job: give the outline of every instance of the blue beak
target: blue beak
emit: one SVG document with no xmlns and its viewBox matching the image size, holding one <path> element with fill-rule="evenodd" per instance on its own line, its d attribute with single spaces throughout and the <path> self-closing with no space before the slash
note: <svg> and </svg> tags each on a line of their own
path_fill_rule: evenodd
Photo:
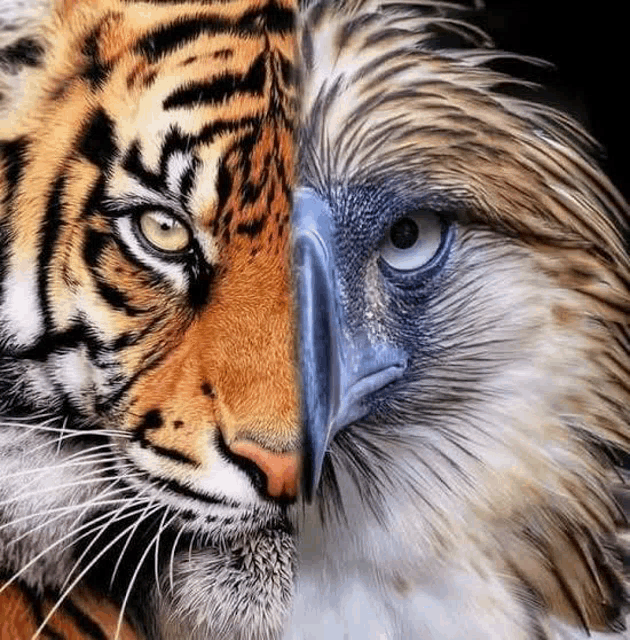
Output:
<svg viewBox="0 0 630 640">
<path fill-rule="evenodd" d="M 339 295 L 334 252 L 332 220 L 328 205 L 311 190 L 301 190 L 295 196 L 292 227 L 299 341 L 299 363 L 302 385 L 302 415 L 304 434 L 303 490 L 306 498 L 311 500 L 318 486 L 325 454 L 332 439 L 338 431 L 365 416 L 370 410 L 369 398 L 372 394 L 401 377 L 407 367 L 407 357 L 404 351 L 391 345 L 372 342 L 364 335 L 353 335 L 346 321 Z"/>
</svg>

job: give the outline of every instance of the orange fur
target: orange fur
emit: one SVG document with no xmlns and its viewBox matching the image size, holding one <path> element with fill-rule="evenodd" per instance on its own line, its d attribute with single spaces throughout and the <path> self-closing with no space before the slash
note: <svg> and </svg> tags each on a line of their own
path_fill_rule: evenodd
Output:
<svg viewBox="0 0 630 640">
<path fill-rule="evenodd" d="M 111 446 L 124 458 L 135 445 L 138 469 L 157 480 L 176 481 L 185 489 L 212 479 L 212 464 L 220 458 L 216 439 L 255 462 L 269 478 L 269 495 L 295 498 L 300 466 L 300 434 L 288 223 L 295 172 L 296 83 L 290 67 L 295 67 L 294 3 L 245 0 L 230 2 L 134 3 L 121 0 L 54 0 L 52 14 L 35 29 L 45 46 L 44 63 L 28 71 L 23 94 L 16 96 L 12 111 L 0 120 L 0 140 L 25 144 L 19 184 L 11 194 L 10 161 L 0 156 L 0 221 L 11 237 L 7 272 L 24 274 L 27 262 L 36 271 L 43 252 L 51 252 L 47 263 L 34 278 L 41 308 L 34 311 L 47 333 L 44 349 L 84 326 L 86 341 L 97 340 L 109 364 L 95 373 L 87 350 L 75 349 L 76 370 L 70 372 L 82 386 L 73 401 L 82 417 L 122 434 Z M 188 227 L 196 243 L 183 259 L 152 253 L 138 233 L 138 213 L 111 214 L 114 204 L 130 209 L 149 192 L 158 211 L 165 207 Z M 204 25 L 238 25 L 183 36 L 176 46 L 153 55 L 161 32 L 183 21 Z M 179 175 L 156 186 L 162 163 L 185 161 L 197 169 L 185 200 Z M 192 87 L 223 87 L 224 78 L 235 78 L 221 99 L 175 100 Z M 128 383 L 118 397 L 94 391 L 109 374 Z M 0 597 L 16 620 L 25 598 L 11 586 Z M 84 594 L 85 609 L 96 619 L 107 615 L 113 606 Z M 139 260 L 117 224 L 120 217 L 130 222 L 142 255 Z M 171 158 L 165 150 L 174 135 L 186 140 Z M 33 631 L 31 616 L 15 623 L 23 635 Z M 266 13 L 283 16 L 280 25 L 265 26 Z M 63 614 L 55 613 L 50 625 L 65 625 Z M 149 415 L 160 415 L 159 424 L 144 425 Z M 130 169 L 135 154 L 142 171 Z M 250 22 L 250 14 L 259 11 L 260 17 Z"/>
<path fill-rule="evenodd" d="M 76 617 L 68 612 L 80 610 L 85 616 L 87 611 L 91 620 L 107 638 L 114 638 L 118 620 L 118 610 L 103 598 L 84 592 L 77 592 L 70 603 L 63 611 L 55 613 L 45 630 L 49 633 L 57 633 L 66 640 L 85 640 L 86 636 Z M 34 616 L 34 607 L 38 610 L 38 615 L 46 615 L 53 603 L 50 599 L 41 602 L 32 598 L 28 593 L 15 586 L 0 592 L 0 640 L 31 640 L 39 624 Z M 128 623 L 123 623 L 117 640 L 143 640 Z"/>
</svg>

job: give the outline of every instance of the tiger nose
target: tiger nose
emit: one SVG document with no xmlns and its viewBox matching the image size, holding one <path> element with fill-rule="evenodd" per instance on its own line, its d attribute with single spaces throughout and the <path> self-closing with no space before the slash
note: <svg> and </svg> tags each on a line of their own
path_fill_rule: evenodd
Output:
<svg viewBox="0 0 630 640">
<path fill-rule="evenodd" d="M 266 492 L 269 497 L 279 500 L 292 500 L 296 499 L 300 478 L 300 460 L 297 452 L 277 453 L 264 448 L 250 440 L 236 440 L 228 445 L 231 452 L 254 463 L 259 470 L 263 473 L 267 481 Z"/>
</svg>

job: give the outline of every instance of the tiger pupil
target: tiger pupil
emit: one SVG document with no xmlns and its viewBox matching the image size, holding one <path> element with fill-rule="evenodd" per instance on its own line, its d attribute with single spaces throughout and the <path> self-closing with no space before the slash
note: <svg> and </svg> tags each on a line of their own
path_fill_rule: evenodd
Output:
<svg viewBox="0 0 630 640">
<path fill-rule="evenodd" d="M 390 231 L 390 239 L 395 248 L 403 250 L 412 247 L 417 241 L 419 234 L 419 230 L 417 225 L 411 218 L 405 217 L 393 224 Z"/>
</svg>

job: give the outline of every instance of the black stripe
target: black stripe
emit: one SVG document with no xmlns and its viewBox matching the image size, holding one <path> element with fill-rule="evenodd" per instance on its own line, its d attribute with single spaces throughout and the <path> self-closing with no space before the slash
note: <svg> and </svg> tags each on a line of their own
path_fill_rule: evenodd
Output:
<svg viewBox="0 0 630 640">
<path fill-rule="evenodd" d="M 136 177 L 147 186 L 152 189 L 159 191 L 166 186 L 165 176 L 152 172 L 145 167 L 140 157 L 140 148 L 139 143 L 136 139 L 131 145 L 125 157 L 123 164 L 124 169 Z"/>
<path fill-rule="evenodd" d="M 240 194 L 241 206 L 245 206 L 254 202 L 258 199 L 265 184 L 266 177 L 258 184 L 251 182 L 248 178 L 252 173 L 252 160 L 255 146 L 259 139 L 259 130 L 255 130 L 244 135 L 233 143 L 222 159 L 217 174 L 217 193 L 218 197 L 217 208 L 217 231 L 218 229 L 218 218 L 222 213 L 228 201 L 233 188 L 232 170 L 228 168 L 236 155 L 238 168 L 246 180 Z M 284 172 L 282 165 L 278 161 L 277 172 L 282 181 Z M 265 166 L 271 164 L 271 156 L 265 159 Z M 240 232 L 248 233 L 244 228 Z"/>
<path fill-rule="evenodd" d="M 66 351 L 85 345 L 91 358 L 93 358 L 101 353 L 108 351 L 107 346 L 94 336 L 94 332 L 89 329 L 85 324 L 77 322 L 67 329 L 61 332 L 51 333 L 45 335 L 39 339 L 32 345 L 26 348 L 11 351 L 11 355 L 16 358 L 40 361 L 45 361 L 53 352 Z"/>
<path fill-rule="evenodd" d="M 115 309 L 123 311 L 130 316 L 136 316 L 150 311 L 150 309 L 141 309 L 130 304 L 125 293 L 106 280 L 99 271 L 99 267 L 101 266 L 103 253 L 109 245 L 113 245 L 116 241 L 111 235 L 103 232 L 91 229 L 87 232 L 83 247 L 83 257 L 95 283 L 97 293 L 110 305 Z"/>
<path fill-rule="evenodd" d="M 93 269 L 97 267 L 100 262 L 103 252 L 110 241 L 111 237 L 109 234 L 94 230 L 95 229 L 89 229 L 86 235 L 83 248 L 83 257 L 87 266 Z"/>
<path fill-rule="evenodd" d="M 98 275 L 94 273 L 97 293 L 113 308 L 123 312 L 127 315 L 133 317 L 148 312 L 148 310 L 139 309 L 130 304 L 125 293 L 114 286 L 102 280 Z"/>
<path fill-rule="evenodd" d="M 216 277 L 216 269 L 201 257 L 188 264 L 186 270 L 189 284 L 188 291 L 188 301 L 191 308 L 197 311 L 207 304 L 210 298 L 213 283 Z"/>
<path fill-rule="evenodd" d="M 161 412 L 158 408 L 153 408 L 145 412 L 140 421 L 133 431 L 132 441 L 139 442 L 147 442 L 146 433 L 149 430 L 153 430 L 160 429 L 164 424 Z"/>
<path fill-rule="evenodd" d="M 183 207 L 187 209 L 188 198 L 195 184 L 196 172 L 200 164 L 197 158 L 195 158 L 182 176 L 179 187 L 180 193 L 180 201 Z"/>
<path fill-rule="evenodd" d="M 97 89 L 103 86 L 112 69 L 111 63 L 105 63 L 100 59 L 99 46 L 99 40 L 101 33 L 104 24 L 111 19 L 111 15 L 103 19 L 102 23 L 90 32 L 86 39 L 82 48 L 82 52 L 87 59 L 87 62 L 80 76 L 88 80 L 93 89 Z"/>
<path fill-rule="evenodd" d="M 85 156 L 88 160 L 103 170 L 109 169 L 117 152 L 117 148 L 114 138 L 114 124 L 112 120 L 105 112 L 102 108 L 98 108 L 92 115 L 81 133 L 78 147 L 81 154 Z"/>
<path fill-rule="evenodd" d="M 293 10 L 279 6 L 273 0 L 261 8 L 249 11 L 236 20 L 217 16 L 200 18 L 179 19 L 156 29 L 139 40 L 136 46 L 136 51 L 147 57 L 149 62 L 153 63 L 170 52 L 194 40 L 203 34 L 211 35 L 224 34 L 230 34 L 236 36 L 262 35 L 266 32 L 282 34 L 287 34 L 294 29 L 295 21 L 295 14 Z"/>
<path fill-rule="evenodd" d="M 226 155 L 227 158 L 232 154 L 239 154 L 239 166 L 246 180 L 252 173 L 252 161 L 254 153 L 254 149 L 260 138 L 259 136 L 260 130 L 246 134 L 237 141 L 235 143 Z"/>
<path fill-rule="evenodd" d="M 108 640 L 100 625 L 80 609 L 69 598 L 65 598 L 62 602 L 61 610 L 69 617 L 73 620 L 76 625 L 87 637 L 93 640 Z M 59 594 L 50 593 L 49 597 L 55 601 L 58 600 Z"/>
<path fill-rule="evenodd" d="M 151 322 L 142 330 L 128 334 L 124 333 L 117 338 L 107 343 L 95 337 L 95 332 L 82 322 L 76 322 L 67 329 L 63 331 L 46 335 L 38 339 L 36 343 L 26 348 L 12 349 L 6 351 L 5 355 L 12 359 L 27 359 L 39 361 L 44 361 L 55 352 L 68 351 L 85 345 L 89 356 L 95 363 L 103 355 L 118 351 L 130 345 L 136 344 L 153 331 L 156 322 Z"/>
<path fill-rule="evenodd" d="M 224 159 L 220 164 L 217 174 L 216 185 L 216 189 L 218 197 L 216 218 L 215 219 L 216 227 L 213 231 L 213 235 L 217 236 L 218 230 L 218 225 L 220 221 L 220 217 L 231 194 L 233 186 L 233 182 L 232 171 L 227 166 L 227 165 Z"/>
<path fill-rule="evenodd" d="M 148 441 L 144 440 L 139 443 L 143 448 L 147 448 L 159 455 L 170 459 L 177 462 L 185 464 L 192 467 L 199 468 L 201 465 L 196 461 L 182 453 L 174 449 L 158 446 Z"/>
<path fill-rule="evenodd" d="M 174 480 L 170 480 L 166 481 L 158 478 L 152 478 L 149 474 L 145 474 L 155 482 L 159 483 L 159 486 L 163 488 L 192 499 L 197 500 L 209 504 L 216 504 L 236 508 L 243 507 L 238 502 L 217 496 L 199 493 L 181 484 Z"/>
<path fill-rule="evenodd" d="M 243 93 L 262 96 L 266 79 L 266 62 L 268 55 L 264 53 L 256 57 L 246 74 L 222 74 L 210 82 L 192 84 L 176 90 L 163 101 L 163 108 L 167 110 L 194 105 L 209 104 L 217 104 L 225 101 L 234 94 Z"/>
<path fill-rule="evenodd" d="M 37 342 L 27 348 L 18 350 L 12 350 L 11 355 L 16 358 L 40 361 L 44 361 L 55 351 L 74 348 L 80 345 L 85 337 L 87 328 L 83 325 L 75 325 L 66 331 L 54 334 L 49 334 L 37 340 Z"/>
<path fill-rule="evenodd" d="M 156 349 L 144 357 L 144 361 L 148 363 L 137 371 L 117 390 L 108 397 L 99 402 L 95 406 L 95 410 L 99 413 L 105 413 L 121 399 L 142 376 L 161 364 L 169 353 L 164 353 L 157 355 L 161 349 Z"/>
<path fill-rule="evenodd" d="M 27 155 L 29 143 L 27 138 L 24 137 L 9 141 L 0 141 L 0 159 L 3 160 L 5 187 L 2 200 L 4 206 L 3 219 L 0 225 L 0 297 L 2 293 L 9 244 L 9 230 L 10 220 L 14 210 L 14 205 L 18 188 L 24 172 L 24 168 L 28 160 Z"/>
<path fill-rule="evenodd" d="M 285 86 L 294 86 L 297 84 L 298 72 L 296 67 L 292 61 L 282 54 L 278 52 L 277 56 L 279 60 L 282 79 Z"/>
<path fill-rule="evenodd" d="M 21 137 L 13 140 L 0 142 L 0 154 L 4 160 L 4 173 L 7 186 L 4 202 L 9 205 L 14 201 L 19 183 L 22 177 L 28 158 L 28 149 L 30 142 L 26 137 Z"/>
<path fill-rule="evenodd" d="M 252 484 L 258 493 L 262 496 L 269 498 L 266 492 L 267 482 L 267 478 L 261 469 L 251 460 L 242 456 L 233 453 L 226 443 L 221 429 L 217 427 L 213 441 L 223 459 L 233 464 L 246 473 Z"/>
<path fill-rule="evenodd" d="M 148 187 L 157 191 L 167 189 L 168 167 L 170 159 L 175 153 L 180 151 L 189 152 L 198 139 L 193 136 L 184 134 L 175 126 L 171 126 L 165 136 L 161 146 L 161 154 L 158 172 L 153 172 L 144 165 L 141 158 L 140 145 L 138 140 L 133 141 L 125 156 L 122 167 L 141 181 Z"/>
<path fill-rule="evenodd" d="M 243 223 L 239 223 L 237 227 L 237 233 L 243 235 L 248 235 L 252 239 L 261 233 L 264 227 L 266 220 L 266 216 L 263 215 L 259 218 L 252 221 Z"/>
<path fill-rule="evenodd" d="M 59 237 L 63 223 L 61 198 L 65 188 L 65 176 L 61 175 L 56 179 L 46 207 L 46 213 L 42 229 L 40 233 L 40 252 L 38 262 L 38 286 L 39 300 L 41 305 L 45 330 L 50 333 L 52 327 L 52 321 L 48 288 L 49 272 L 50 264 L 55 251 L 55 246 Z"/>
<path fill-rule="evenodd" d="M 115 339 L 109 348 L 110 351 L 118 352 L 126 348 L 138 344 L 147 334 L 146 328 L 141 331 L 132 331 L 123 333 Z M 154 326 L 151 322 L 149 326 Z"/>
<path fill-rule="evenodd" d="M 132 141 L 123 161 L 123 168 L 136 177 L 147 186 L 155 190 L 160 190 L 166 188 L 167 171 L 170 158 L 175 152 L 188 151 L 198 145 L 211 143 L 218 137 L 222 135 L 236 132 L 244 128 L 250 128 L 255 131 L 261 126 L 262 121 L 261 117 L 246 117 L 238 120 L 218 120 L 204 126 L 198 134 L 194 135 L 182 133 L 175 125 L 170 128 L 164 140 L 160 162 L 160 168 L 159 173 L 152 172 L 144 166 L 140 156 L 139 140 Z"/>
<path fill-rule="evenodd" d="M 291 201 L 294 185 L 289 180 L 286 173 L 285 165 L 282 161 L 282 157 L 278 157 L 274 163 L 274 168 L 280 180 L 281 188 L 281 192 L 286 195 L 289 201 Z"/>
<path fill-rule="evenodd" d="M 241 193 L 241 209 L 258 202 L 263 190 L 269 181 L 269 169 L 267 164 L 267 160 L 265 160 L 265 165 L 261 173 L 256 182 L 247 179 L 242 186 Z"/>
<path fill-rule="evenodd" d="M 0 68 L 3 67 L 10 72 L 15 72 L 17 67 L 22 66 L 26 66 L 35 67 L 40 65 L 44 53 L 44 49 L 41 43 L 30 37 L 23 37 L 0 50 Z"/>
<path fill-rule="evenodd" d="M 215 17 L 200 19 L 201 18 L 181 19 L 162 26 L 140 39 L 136 46 L 136 51 L 146 57 L 150 63 L 155 63 L 163 56 L 180 47 L 194 40 L 202 34 L 214 35 L 228 32 L 234 27 L 234 22 L 223 18 Z"/>
<path fill-rule="evenodd" d="M 236 26 L 237 33 L 243 28 L 246 34 L 258 30 L 278 34 L 287 34 L 294 30 L 296 21 L 295 11 L 290 8 L 280 6 L 273 0 L 271 0 L 266 6 L 246 12 L 238 22 Z"/>
<path fill-rule="evenodd" d="M 92 189 L 89 196 L 82 207 L 81 216 L 82 219 L 88 218 L 98 212 L 100 212 L 103 201 L 105 190 L 106 181 L 104 175 L 100 175 Z"/>
<path fill-rule="evenodd" d="M 228 133 L 233 133 L 244 128 L 250 128 L 254 131 L 258 130 L 262 124 L 262 118 L 255 116 L 242 118 L 237 120 L 217 120 L 203 127 L 200 133 L 191 140 L 196 144 L 205 143 L 209 143 L 219 136 Z"/>
</svg>

